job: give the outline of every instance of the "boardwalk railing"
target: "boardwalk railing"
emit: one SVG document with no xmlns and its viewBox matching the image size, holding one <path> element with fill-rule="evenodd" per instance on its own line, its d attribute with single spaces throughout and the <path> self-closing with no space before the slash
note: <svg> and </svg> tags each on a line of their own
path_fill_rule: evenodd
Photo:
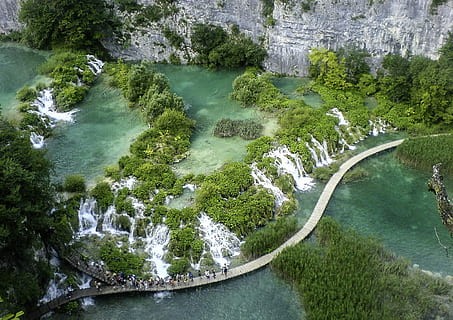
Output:
<svg viewBox="0 0 453 320">
<path fill-rule="evenodd" d="M 293 236 L 278 248 L 273 251 L 254 260 L 229 270 L 227 276 L 219 274 L 216 278 L 197 277 L 190 281 L 180 283 L 173 285 L 168 284 L 143 287 L 115 285 L 105 286 L 98 288 L 93 288 L 74 290 L 70 295 L 62 296 L 47 303 L 39 307 L 39 309 L 28 315 L 27 319 L 37 319 L 46 313 L 62 305 L 71 301 L 86 297 L 131 292 L 152 292 L 180 290 L 202 286 L 219 282 L 246 274 L 259 269 L 267 265 L 283 250 L 287 247 L 297 244 L 311 234 L 322 216 L 336 187 L 346 172 L 351 168 L 364 159 L 381 152 L 395 147 L 402 143 L 405 139 L 401 139 L 380 145 L 369 149 L 349 159 L 341 165 L 338 171 L 330 179 L 324 188 L 310 217 L 303 227 Z M 105 281 L 86 270 L 79 268 L 79 264 L 69 262 L 76 268 L 106 283 L 110 283 L 107 279 Z"/>
</svg>

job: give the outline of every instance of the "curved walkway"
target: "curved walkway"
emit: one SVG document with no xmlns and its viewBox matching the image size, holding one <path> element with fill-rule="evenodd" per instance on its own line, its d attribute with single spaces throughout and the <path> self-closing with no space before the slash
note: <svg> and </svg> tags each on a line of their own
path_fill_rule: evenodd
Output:
<svg viewBox="0 0 453 320">
<path fill-rule="evenodd" d="M 135 287 L 109 286 L 104 286 L 99 289 L 94 288 L 82 289 L 73 291 L 70 296 L 61 296 L 39 307 L 39 309 L 28 315 L 27 319 L 36 319 L 48 312 L 62 305 L 71 301 L 86 297 L 93 296 L 131 292 L 152 292 L 180 290 L 202 286 L 219 282 L 246 274 L 259 269 L 270 263 L 274 257 L 287 247 L 294 245 L 306 238 L 314 229 L 321 218 L 336 187 L 346 172 L 365 158 L 395 147 L 402 143 L 405 139 L 401 139 L 380 145 L 369 149 L 349 159 L 341 165 L 338 171 L 330 179 L 324 188 L 310 217 L 303 227 L 292 237 L 278 248 L 272 252 L 240 266 L 230 269 L 227 276 L 220 274 L 215 278 L 206 279 L 205 277 L 197 277 L 188 282 L 174 285 L 166 284 L 162 286 L 155 285 L 147 288 L 140 289 Z"/>
</svg>

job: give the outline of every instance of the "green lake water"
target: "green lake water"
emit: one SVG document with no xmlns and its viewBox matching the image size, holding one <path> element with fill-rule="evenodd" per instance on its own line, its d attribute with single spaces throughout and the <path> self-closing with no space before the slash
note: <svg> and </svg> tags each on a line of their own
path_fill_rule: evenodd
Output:
<svg viewBox="0 0 453 320">
<path fill-rule="evenodd" d="M 47 54 L 48 53 L 29 49 L 13 44 L 4 43 L 0 45 L 0 105 L 3 115 L 10 119 L 16 118 L 17 114 L 15 108 L 19 102 L 15 98 L 16 92 L 25 85 L 31 85 L 36 82 L 37 76 L 36 68 L 45 61 Z"/>
<path fill-rule="evenodd" d="M 236 120 L 252 119 L 264 125 L 263 134 L 269 135 L 273 133 L 277 127 L 276 120 L 268 118 L 262 113 L 251 108 L 244 108 L 229 98 L 232 88 L 232 82 L 242 71 L 229 71 L 215 72 L 196 66 L 187 66 L 157 65 L 157 70 L 165 74 L 169 79 L 172 91 L 181 96 L 189 107 L 188 115 L 196 121 L 196 129 L 192 137 L 189 157 L 175 166 L 177 172 L 183 175 L 191 172 L 196 174 L 212 172 L 226 162 L 241 161 L 246 153 L 246 146 L 249 142 L 239 137 L 221 138 L 212 135 L 216 122 L 224 118 Z"/>
<path fill-rule="evenodd" d="M 84 175 L 89 184 L 93 184 L 97 177 L 102 177 L 104 168 L 109 165 L 115 165 L 121 156 L 128 153 L 129 146 L 138 135 L 147 128 L 138 111 L 129 109 L 125 100 L 119 90 L 108 87 L 106 77 L 101 76 L 89 92 L 86 98 L 78 107 L 79 111 L 74 115 L 75 123 L 60 122 L 54 130 L 54 136 L 46 141 L 46 147 L 50 159 L 54 162 L 56 178 L 60 179 L 69 174 L 80 174 Z"/>
<path fill-rule="evenodd" d="M 407 168 L 394 159 L 393 153 L 388 152 L 364 161 L 362 165 L 370 174 L 367 179 L 339 186 L 326 212 L 348 226 L 353 227 L 362 233 L 379 237 L 389 249 L 410 259 L 422 268 L 445 274 L 453 274 L 452 262 L 437 243 L 434 232 L 435 226 L 441 238 L 447 245 L 451 241 L 438 216 L 434 196 L 426 190 L 426 182 L 430 174 Z M 80 319 L 232 319 L 303 319 L 303 311 L 298 299 L 291 287 L 277 278 L 269 269 L 265 268 L 244 277 L 208 287 L 161 296 L 147 295 L 126 295 L 95 298 L 95 305 L 76 317 Z M 47 141 L 48 155 L 56 164 L 56 175 L 60 177 L 69 173 L 81 173 L 91 180 L 101 175 L 104 167 L 115 162 L 119 157 L 127 152 L 129 144 L 145 127 L 138 114 L 129 110 L 119 92 L 106 86 L 105 79 L 101 78 L 81 105 L 73 123 L 59 124 L 55 131 L 55 137 Z M 238 138 L 220 139 L 212 136 L 212 128 L 217 120 L 226 117 L 235 119 L 250 118 L 257 119 L 266 125 L 267 133 L 276 129 L 275 121 L 268 120 L 264 115 L 250 109 L 244 109 L 228 99 L 232 81 L 240 72 L 214 72 L 195 67 L 172 66 L 162 65 L 157 68 L 168 76 L 173 90 L 191 106 L 188 112 L 197 122 L 197 129 L 193 139 L 190 157 L 175 166 L 179 173 L 193 172 L 197 173 L 213 171 L 227 161 L 242 160 L 247 142 Z M 298 193 L 299 204 L 298 217 L 302 223 L 309 215 L 323 187 L 320 182 L 310 193 Z M 16 83 L 0 93 L 0 101 L 12 100 L 16 90 L 25 84 L 34 81 L 35 73 L 9 80 L 0 72 L 1 83 Z M 9 61 L 6 53 L 10 49 L 0 48 L 1 62 L 14 70 L 13 64 L 21 64 L 23 59 L 43 59 L 42 55 L 25 49 L 17 50 Z M 397 134 L 369 138 L 358 145 L 358 151 L 401 136 Z M 447 184 L 452 195 L 453 183 L 448 179 Z M 15 77 L 13 71 L 8 77 Z"/>
</svg>

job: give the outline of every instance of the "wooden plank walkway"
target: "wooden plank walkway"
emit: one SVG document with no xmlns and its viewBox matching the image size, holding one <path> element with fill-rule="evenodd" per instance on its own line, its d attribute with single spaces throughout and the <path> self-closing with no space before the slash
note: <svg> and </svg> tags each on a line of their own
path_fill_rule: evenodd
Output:
<svg viewBox="0 0 453 320">
<path fill-rule="evenodd" d="M 336 187 L 346 172 L 362 160 L 366 158 L 381 152 L 395 147 L 402 143 L 405 139 L 401 139 L 380 145 L 369 149 L 349 159 L 341 165 L 338 171 L 330 179 L 324 188 L 310 217 L 303 227 L 293 236 L 278 248 L 272 252 L 247 263 L 228 270 L 227 276 L 220 274 L 215 278 L 196 277 L 191 281 L 174 285 L 166 284 L 162 286 L 156 285 L 140 289 L 135 287 L 121 286 L 120 285 L 114 286 L 110 285 L 101 287 L 100 290 L 95 288 L 81 289 L 73 291 L 70 296 L 61 296 L 39 307 L 39 309 L 29 314 L 26 319 L 38 319 L 43 315 L 64 304 L 85 297 L 133 292 L 149 292 L 172 291 L 193 288 L 212 284 L 241 276 L 259 269 L 267 265 L 283 250 L 287 247 L 297 244 L 311 234 L 314 229 L 321 218 Z M 73 264 L 76 269 L 78 264 Z"/>
</svg>

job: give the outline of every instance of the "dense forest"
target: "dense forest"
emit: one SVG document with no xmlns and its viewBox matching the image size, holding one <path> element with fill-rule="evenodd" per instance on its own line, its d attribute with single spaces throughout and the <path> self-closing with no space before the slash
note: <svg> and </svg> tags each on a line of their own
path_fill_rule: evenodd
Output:
<svg viewBox="0 0 453 320">
<path fill-rule="evenodd" d="M 115 14 L 118 10 L 137 12 L 136 18 L 145 23 L 169 14 L 172 1 L 159 0 L 154 8 L 144 10 L 133 0 L 117 0 L 111 3 L 101 0 L 24 0 L 20 15 L 25 27 L 18 38 L 30 47 L 52 50 L 54 55 L 40 68 L 40 72 L 51 77 L 58 107 L 62 111 L 70 110 L 84 98 L 96 77 L 82 70 L 86 54 L 94 53 L 109 60 L 105 68 L 111 86 L 120 89 L 131 108 L 138 109 L 149 127 L 130 145 L 130 153 L 122 157 L 117 164 L 106 169 L 106 179 L 87 191 L 83 177 L 70 175 L 61 186 L 51 183 L 52 164 L 45 159 L 43 152 L 32 148 L 27 133 L 31 125 L 45 136 L 52 134 L 40 120 L 27 114 L 27 103 L 35 99 L 42 86 L 24 88 L 18 92 L 19 108 L 24 114 L 22 122 L 15 126 L 5 119 L 0 118 L 0 189 L 0 251 L 3 261 L 0 267 L 0 307 L 13 312 L 32 309 L 43 293 L 52 272 L 49 260 L 56 251 L 63 252 L 77 226 L 76 211 L 82 197 L 94 197 L 101 211 L 113 204 L 118 212 L 126 213 L 115 222 L 125 232 L 131 228 L 127 215 L 134 216 L 131 197 L 144 202 L 146 217 L 139 222 L 138 233 L 143 234 L 148 225 L 166 222 L 172 234 L 167 257 L 170 275 L 189 271 L 191 261 L 200 261 L 204 245 L 196 231 L 198 214 L 202 211 L 246 240 L 242 247 L 244 256 L 251 259 L 271 251 L 297 230 L 297 223 L 291 216 L 297 205 L 294 196 L 294 181 L 287 175 L 280 175 L 265 154 L 277 145 L 284 145 L 301 157 L 304 168 L 315 177 L 326 179 L 337 170 L 338 164 L 317 168 L 306 144 L 314 139 L 325 141 L 330 151 L 337 153 L 342 147 L 340 140 L 352 144 L 368 134 L 372 122 L 382 119 L 392 127 L 416 135 L 451 133 L 453 121 L 453 33 L 448 37 L 438 60 L 417 56 L 388 55 L 374 74 L 370 70 L 367 53 L 354 47 L 334 51 L 314 47 L 310 55 L 310 82 L 298 89 L 302 93 L 317 92 L 324 102 L 320 109 L 313 109 L 299 99 L 292 99 L 280 92 L 272 82 L 276 76 L 261 69 L 267 52 L 235 28 L 227 31 L 215 25 L 197 24 L 192 29 L 191 48 L 198 56 L 190 62 L 212 68 L 247 68 L 234 82 L 231 97 L 247 108 L 256 108 L 278 118 L 279 128 L 274 137 L 259 137 L 260 128 L 256 123 L 224 121 L 218 124 L 218 136 L 240 135 L 251 140 L 244 161 L 229 163 L 210 175 L 177 177 L 170 166 L 187 156 L 195 123 L 185 112 L 184 101 L 170 90 L 168 80 L 147 62 L 133 64 L 110 59 L 101 41 L 112 36 L 121 37 L 122 26 Z M 347 236 L 333 221 L 322 222 L 317 234 L 317 245 L 304 244 L 287 251 L 274 262 L 273 268 L 285 278 L 297 283 L 310 318 L 319 319 L 318 314 L 337 315 L 346 309 L 359 320 L 361 313 L 377 315 L 383 307 L 388 319 L 399 318 L 401 311 L 417 306 L 412 313 L 417 319 L 434 308 L 431 294 L 448 291 L 443 283 L 432 283 L 421 276 L 410 274 L 406 263 L 393 257 L 372 240 L 354 234 Z M 397 155 L 409 164 L 422 162 L 425 169 L 442 160 L 451 171 L 451 157 L 442 152 L 451 146 L 451 137 L 438 136 L 403 145 Z M 100 243 L 98 254 L 111 270 L 143 274 L 144 259 L 128 253 L 107 240 Z M 348 271 L 365 270 L 359 281 L 368 290 L 369 281 L 379 283 L 372 292 L 360 291 L 344 293 L 355 279 L 334 266 L 322 274 L 307 272 L 327 265 L 326 256 L 341 264 L 348 259 Z M 276 209 L 274 196 L 254 183 L 249 169 L 252 163 L 267 173 L 289 199 Z M 186 183 L 198 185 L 193 206 L 178 210 L 164 207 L 165 196 L 180 196 Z M 114 195 L 108 181 L 117 181 L 132 175 L 140 182 L 134 190 L 124 188 Z M 337 107 L 348 119 L 352 129 L 344 132 L 335 130 L 338 120 L 327 113 Z M 324 303 L 320 309 L 318 301 L 331 279 L 341 291 L 326 291 L 332 304 Z M 422 288 L 421 292 L 398 290 L 396 280 L 405 282 L 408 288 Z M 167 29 L 166 36 L 177 46 L 183 45 L 175 34 Z M 301 278 L 309 277 L 316 286 L 304 286 Z M 428 144 L 437 151 L 424 158 Z M 82 78 L 83 85 L 76 87 L 71 84 Z M 61 199 L 61 191 L 69 193 L 72 197 Z M 344 253 L 352 251 L 358 254 L 354 259 Z M 387 297 L 380 290 L 393 289 Z M 366 296 L 356 296 L 358 292 L 366 292 Z"/>
</svg>

